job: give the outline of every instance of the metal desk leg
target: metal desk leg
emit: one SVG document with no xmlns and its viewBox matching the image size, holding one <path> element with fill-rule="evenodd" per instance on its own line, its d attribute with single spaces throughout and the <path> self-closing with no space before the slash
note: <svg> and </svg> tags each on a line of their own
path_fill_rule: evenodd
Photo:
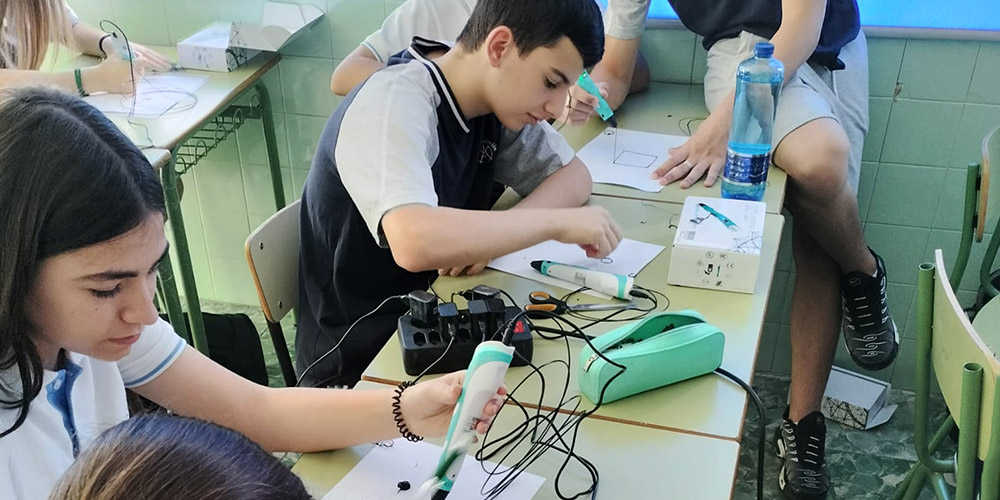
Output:
<svg viewBox="0 0 1000 500">
<path fill-rule="evenodd" d="M 166 200 L 166 208 L 174 239 L 174 250 L 178 258 L 188 311 L 191 330 L 191 339 L 194 347 L 204 354 L 208 355 L 208 346 L 193 269 L 190 257 L 188 243 L 184 226 L 177 185 L 176 158 L 178 158 L 178 147 L 172 152 L 171 159 L 166 168 L 161 169 L 161 177 Z"/>
<path fill-rule="evenodd" d="M 262 122 L 270 171 L 276 206 L 276 209 L 280 211 L 286 204 L 280 167 L 280 161 L 270 99 L 268 91 L 263 82 L 257 82 L 256 87 L 259 98 L 260 115 Z"/>
<path fill-rule="evenodd" d="M 173 272 L 171 261 L 167 258 L 160 262 L 158 275 L 157 286 L 170 322 L 177 334 L 190 343 L 191 341 L 186 322 L 184 321 L 183 312 L 176 285 L 176 281 Z"/>
</svg>

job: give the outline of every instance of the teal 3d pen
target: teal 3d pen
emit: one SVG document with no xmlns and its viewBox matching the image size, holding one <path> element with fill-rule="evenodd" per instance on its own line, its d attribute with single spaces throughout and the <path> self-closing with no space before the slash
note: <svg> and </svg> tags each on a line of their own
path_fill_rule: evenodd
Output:
<svg viewBox="0 0 1000 500">
<path fill-rule="evenodd" d="M 509 338 L 505 336 L 503 341 L 486 341 L 479 344 L 476 348 L 464 379 L 461 393 L 455 406 L 442 452 L 433 476 L 425 482 L 416 495 L 417 499 L 443 500 L 447 498 L 453 487 L 468 450 L 475 440 L 479 417 L 487 403 L 496 396 L 498 390 L 503 383 L 506 372 L 513 358 L 514 347 L 509 344 Z"/>
<path fill-rule="evenodd" d="M 113 49 L 122 59 L 127 60 L 132 60 L 133 58 L 127 43 L 122 36 L 117 33 L 111 33 L 112 45 Z"/>
<path fill-rule="evenodd" d="M 711 215 L 717 219 L 722 222 L 725 227 L 732 231 L 739 231 L 739 226 L 729 218 L 711 207 L 704 203 L 699 203 L 699 207 L 703 208 L 705 210 Z"/>
<path fill-rule="evenodd" d="M 617 128 L 618 126 L 612 110 L 601 94 L 600 91 L 585 69 L 578 78 L 577 85 L 581 88 L 598 99 L 598 104 L 595 109 L 600 117 L 613 127 Z"/>
</svg>

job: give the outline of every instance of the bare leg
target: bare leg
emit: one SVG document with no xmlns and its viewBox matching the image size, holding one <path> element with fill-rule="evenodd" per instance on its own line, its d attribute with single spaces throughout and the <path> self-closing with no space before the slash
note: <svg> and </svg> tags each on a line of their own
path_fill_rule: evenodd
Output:
<svg viewBox="0 0 1000 500">
<path fill-rule="evenodd" d="M 790 180 L 788 203 L 794 214 L 793 233 L 793 253 L 796 271 L 790 321 L 792 364 L 789 418 L 794 422 L 819 409 L 835 353 L 841 322 L 841 298 L 840 277 L 845 271 L 860 270 L 873 275 L 876 264 L 864 241 L 855 195 L 846 183 L 848 143 L 846 135 L 835 120 L 823 118 L 811 121 L 786 136 L 775 151 L 775 163 L 788 173 Z"/>
</svg>

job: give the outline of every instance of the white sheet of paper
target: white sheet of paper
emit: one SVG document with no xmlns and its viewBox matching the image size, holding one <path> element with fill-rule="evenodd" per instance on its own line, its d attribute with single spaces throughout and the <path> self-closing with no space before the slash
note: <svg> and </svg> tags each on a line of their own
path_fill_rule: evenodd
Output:
<svg viewBox="0 0 1000 500">
<path fill-rule="evenodd" d="M 533 260 L 546 260 L 629 276 L 635 276 L 665 248 L 663 246 L 642 242 L 626 238 L 621 240 L 618 247 L 606 259 L 594 259 L 587 257 L 585 251 L 578 246 L 550 240 L 493 260 L 487 267 L 562 288 L 576 289 L 575 284 L 542 274 L 530 266 Z M 586 293 L 600 297 L 610 298 L 610 296 L 589 289 Z"/>
<path fill-rule="evenodd" d="M 620 185 L 650 192 L 658 192 L 664 188 L 656 181 L 651 179 L 650 175 L 667 157 L 668 148 L 679 146 L 686 141 L 688 137 L 650 133 L 609 127 L 578 151 L 577 155 L 588 167 L 595 182 Z"/>
<path fill-rule="evenodd" d="M 419 489 L 432 474 L 440 457 L 441 447 L 422 442 L 413 443 L 399 437 L 392 442 L 392 447 L 376 447 L 361 460 L 322 500 L 415 500 Z M 483 470 L 484 463 L 488 471 L 496 466 L 491 462 L 478 463 L 470 455 L 466 457 L 448 500 L 480 500 L 486 497 L 480 492 L 489 475 Z M 545 478 L 523 471 L 496 499 L 501 500 L 526 500 L 532 498 L 544 482 Z M 412 489 L 400 492 L 396 484 L 401 481 L 409 481 Z M 496 484 L 500 479 L 499 475 L 490 481 L 490 485 Z M 498 472 L 507 470 L 501 467 Z"/>
<path fill-rule="evenodd" d="M 183 101 L 189 101 L 196 99 L 191 95 L 207 81 L 208 77 L 201 75 L 161 74 L 145 75 L 139 83 L 135 98 L 134 117 L 143 118 L 156 118 L 166 113 Z M 133 96 L 127 95 L 105 93 L 85 97 L 86 101 L 104 113 L 119 114 L 129 114 L 133 108 Z"/>
</svg>

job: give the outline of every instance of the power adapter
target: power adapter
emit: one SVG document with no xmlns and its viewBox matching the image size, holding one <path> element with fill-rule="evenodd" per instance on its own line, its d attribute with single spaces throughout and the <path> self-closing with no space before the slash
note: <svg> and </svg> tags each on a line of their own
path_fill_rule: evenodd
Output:
<svg viewBox="0 0 1000 500">
<path fill-rule="evenodd" d="M 517 307 L 505 306 L 501 298 L 493 298 L 469 300 L 468 309 L 461 310 L 452 302 L 437 305 L 433 314 L 427 314 L 426 302 L 410 297 L 411 312 L 399 317 L 397 333 L 401 346 L 404 369 L 408 375 L 415 376 L 424 373 L 445 373 L 465 369 L 471 360 L 476 347 L 482 342 L 488 340 L 499 340 L 502 329 L 521 312 Z M 512 325 L 512 342 L 516 352 L 511 366 L 526 366 L 532 358 L 533 348 L 530 324 L 522 316 Z M 419 311 L 417 315 L 413 314 L 415 306 Z M 424 298 L 417 293 L 417 299 Z"/>
</svg>

